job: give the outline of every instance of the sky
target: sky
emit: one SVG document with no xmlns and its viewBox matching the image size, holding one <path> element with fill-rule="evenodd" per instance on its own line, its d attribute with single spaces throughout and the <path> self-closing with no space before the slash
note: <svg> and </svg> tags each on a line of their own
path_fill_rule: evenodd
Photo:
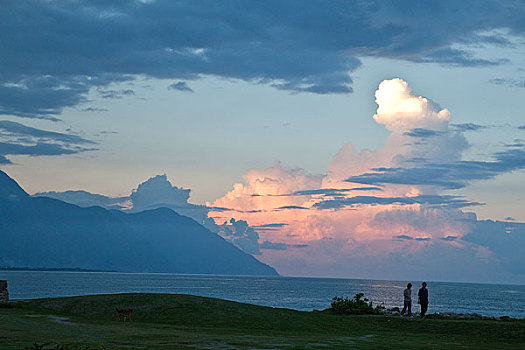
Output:
<svg viewBox="0 0 525 350">
<path fill-rule="evenodd" d="M 520 252 L 525 245 L 525 119 L 523 111 L 525 92 L 525 5 L 520 1 L 330 1 L 111 1 L 0 1 L 0 167 L 31 193 L 81 190 L 116 198 L 121 208 L 133 211 L 168 202 L 285 275 L 302 276 L 419 279 L 525 283 L 525 264 Z"/>
</svg>

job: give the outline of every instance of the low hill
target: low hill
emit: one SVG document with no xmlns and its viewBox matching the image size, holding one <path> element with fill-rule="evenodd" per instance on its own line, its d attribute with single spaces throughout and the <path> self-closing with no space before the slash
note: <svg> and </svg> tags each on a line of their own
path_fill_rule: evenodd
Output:
<svg viewBox="0 0 525 350">
<path fill-rule="evenodd" d="M 31 344 L 50 344 L 43 349 L 108 349 L 345 349 L 522 349 L 525 336 L 525 322 L 521 320 L 500 321 L 492 320 L 463 320 L 421 319 L 395 316 L 358 316 L 334 315 L 327 312 L 305 312 L 252 305 L 217 299 L 184 295 L 152 294 L 118 294 L 32 300 L 9 304 L 10 308 L 0 308 L 0 349 L 31 349 Z M 132 310 L 131 321 L 118 323 L 115 319 L 115 308 Z M 55 343 L 61 343 L 63 347 L 56 347 Z"/>
<path fill-rule="evenodd" d="M 16 182 L 0 171 L 0 266 L 15 266 L 57 268 L 63 267 L 99 270 L 112 270 L 128 272 L 159 272 L 246 275 L 277 275 L 275 270 L 243 252 L 216 234 L 211 232 L 190 218 L 180 215 L 169 209 L 163 208 L 132 214 L 127 214 L 117 211 L 111 211 L 98 207 L 83 208 L 54 199 L 43 197 L 29 197 Z"/>
</svg>

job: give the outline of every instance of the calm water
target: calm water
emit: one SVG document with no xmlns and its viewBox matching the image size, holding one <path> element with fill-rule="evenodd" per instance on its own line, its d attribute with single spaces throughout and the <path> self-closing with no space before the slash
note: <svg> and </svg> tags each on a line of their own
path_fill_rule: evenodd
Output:
<svg viewBox="0 0 525 350">
<path fill-rule="evenodd" d="M 352 296 L 360 291 L 376 303 L 384 303 L 386 307 L 402 306 L 402 294 L 406 282 L 375 280 L 303 278 L 277 277 L 252 277 L 158 274 L 142 274 L 91 272 L 60 272 L 0 271 L 0 279 L 7 279 L 11 299 L 22 299 L 97 294 L 131 292 L 143 292 L 189 294 L 213 297 L 261 305 L 300 310 L 326 309 L 329 305 L 334 296 Z M 525 286 L 429 282 L 429 291 L 430 299 L 429 312 L 448 311 L 459 313 L 474 312 L 489 316 L 508 315 L 514 317 L 525 318 Z M 416 288 L 412 293 L 417 295 L 418 281 L 411 281 Z"/>
</svg>

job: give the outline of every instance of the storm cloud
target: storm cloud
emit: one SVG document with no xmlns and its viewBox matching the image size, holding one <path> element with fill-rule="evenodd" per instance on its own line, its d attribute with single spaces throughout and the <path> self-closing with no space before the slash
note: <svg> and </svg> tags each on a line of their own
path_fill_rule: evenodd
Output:
<svg viewBox="0 0 525 350">
<path fill-rule="evenodd" d="M 523 38 L 525 9 L 520 2 L 510 1 L 458 2 L 453 0 L 420 3 L 404 1 L 285 1 L 174 1 L 165 0 L 149 1 L 123 0 L 109 2 L 45 1 L 31 0 L 27 1 L 4 1 L 0 15 L 0 44 L 2 51 L 0 58 L 0 113 L 23 117 L 57 119 L 63 108 L 87 102 L 87 94 L 93 87 L 107 92 L 109 84 L 133 80 L 138 76 L 185 81 L 211 76 L 236 79 L 273 86 L 278 89 L 321 94 L 348 93 L 352 91 L 351 73 L 362 64 L 359 57 L 383 57 L 415 62 L 434 62 L 447 65 L 471 66 L 496 65 L 506 62 L 505 56 L 492 59 L 476 56 L 466 48 L 470 45 L 490 45 L 509 46 L 513 44 L 508 36 Z M 123 94 L 107 94 L 110 98 Z"/>
</svg>

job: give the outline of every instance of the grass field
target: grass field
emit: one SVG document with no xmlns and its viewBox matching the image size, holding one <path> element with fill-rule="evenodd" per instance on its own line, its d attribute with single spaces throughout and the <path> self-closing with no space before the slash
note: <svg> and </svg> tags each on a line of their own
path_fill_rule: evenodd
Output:
<svg viewBox="0 0 525 350">
<path fill-rule="evenodd" d="M 69 348 L 77 347 L 95 349 L 160 349 L 390 349 L 394 348 L 417 349 L 525 349 L 525 321 L 520 321 L 412 319 L 395 316 L 352 316 L 334 315 L 324 312 L 302 312 L 285 309 L 277 309 L 208 298 L 185 295 L 145 294 L 119 294 L 33 300 L 15 303 L 16 307 L 0 308 L 0 349 L 30 349 L 33 343 L 41 344 L 49 343 L 46 349 L 55 348 L 55 344 L 69 344 Z M 116 322 L 115 317 L 115 308 L 133 308 L 132 322 Z"/>
</svg>

